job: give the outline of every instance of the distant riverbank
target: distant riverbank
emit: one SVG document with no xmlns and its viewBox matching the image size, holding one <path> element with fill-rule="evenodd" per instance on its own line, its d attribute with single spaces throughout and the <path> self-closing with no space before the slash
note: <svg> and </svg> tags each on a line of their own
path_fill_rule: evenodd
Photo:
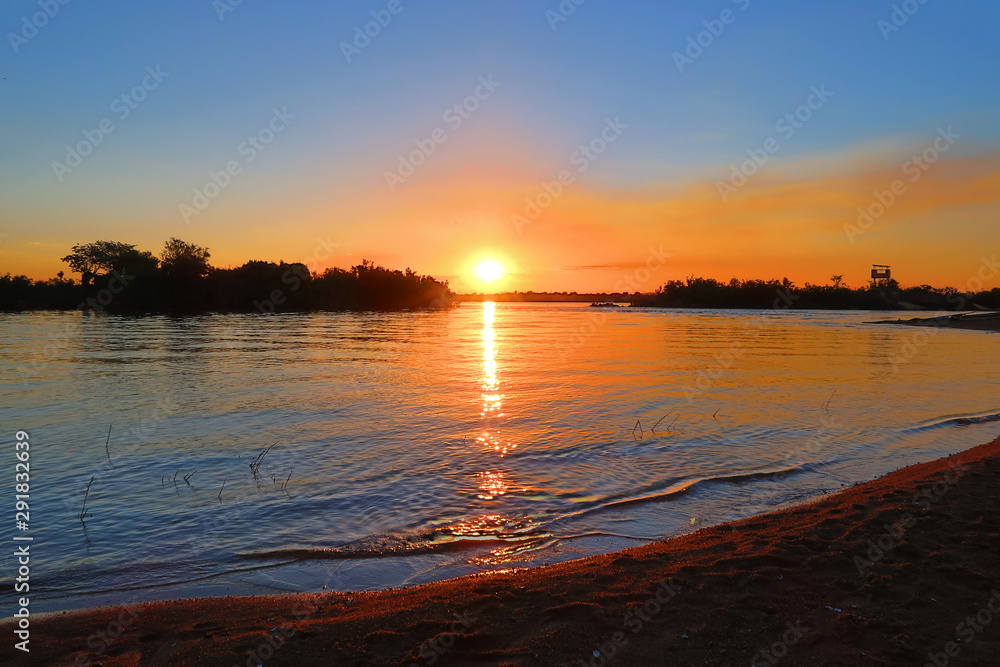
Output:
<svg viewBox="0 0 1000 667">
<path fill-rule="evenodd" d="M 893 320 L 886 320 L 871 323 L 875 324 L 895 324 L 913 326 L 957 328 L 990 331 L 1000 331 L 1000 312 L 985 312 L 981 313 L 963 313 L 927 318 L 917 318 Z"/>
<path fill-rule="evenodd" d="M 486 294 L 456 294 L 457 301 L 594 303 L 599 302 L 627 303 L 634 307 L 657 308 L 715 309 L 880 310 L 903 310 L 954 311 L 979 309 L 1000 310 L 1000 288 L 976 291 L 962 291 L 951 287 L 937 288 L 926 285 L 902 288 L 894 280 L 853 289 L 842 284 L 797 286 L 787 279 L 755 280 L 733 279 L 727 282 L 697 277 L 682 280 L 669 281 L 652 293 L 513 292 Z"/>
</svg>

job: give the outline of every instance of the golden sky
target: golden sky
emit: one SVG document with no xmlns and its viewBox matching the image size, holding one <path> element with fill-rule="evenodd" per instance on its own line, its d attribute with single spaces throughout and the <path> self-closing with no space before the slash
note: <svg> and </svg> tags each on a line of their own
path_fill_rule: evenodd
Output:
<svg viewBox="0 0 1000 667">
<path fill-rule="evenodd" d="M 275 200 L 246 189 L 215 201 L 188 225 L 170 210 L 144 225 L 131 225 L 107 203 L 71 216 L 54 209 L 46 221 L 54 232 L 33 234 L 29 228 L 0 240 L 2 269 L 42 280 L 66 268 L 58 260 L 73 243 L 113 237 L 157 252 L 171 235 L 210 247 L 216 266 L 236 266 L 250 259 L 304 261 L 312 267 L 349 266 L 365 257 L 395 268 L 407 267 L 450 280 L 455 290 L 609 290 L 646 261 L 652 248 L 672 255 L 640 288 L 651 291 L 667 280 L 696 275 L 719 278 L 788 277 L 797 283 L 826 283 L 832 274 L 843 274 L 850 285 L 863 285 L 872 262 L 890 264 L 901 283 L 960 286 L 976 273 L 982 257 L 995 254 L 1000 206 L 1000 150 L 973 155 L 945 154 L 917 178 L 898 155 L 879 158 L 861 149 L 831 156 L 768 164 L 723 202 L 715 178 L 657 183 L 626 189 L 579 180 L 569 184 L 532 221 L 525 217 L 526 200 L 545 192 L 499 152 L 491 170 L 438 169 L 409 189 L 390 194 L 375 187 L 355 191 L 354 197 L 325 197 L 310 183 Z M 896 180 L 904 185 L 890 206 L 865 229 L 858 227 L 858 207 L 871 208 Z M 475 266 L 486 258 L 502 264 L 506 276 L 491 285 L 476 279 Z"/>
</svg>

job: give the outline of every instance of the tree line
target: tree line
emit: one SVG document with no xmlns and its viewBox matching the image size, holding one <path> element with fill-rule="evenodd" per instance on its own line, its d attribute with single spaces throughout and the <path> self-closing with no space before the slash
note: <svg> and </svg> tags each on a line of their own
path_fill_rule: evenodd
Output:
<svg viewBox="0 0 1000 667">
<path fill-rule="evenodd" d="M 866 287 L 850 288 L 842 283 L 843 276 L 831 276 L 831 285 L 816 285 L 807 283 L 801 288 L 786 278 L 779 280 L 742 280 L 734 278 L 725 283 L 712 278 L 690 277 L 684 280 L 671 280 L 650 295 L 634 295 L 631 301 L 634 306 L 674 308 L 756 309 L 786 308 L 799 309 L 867 310 L 1000 310 L 1000 287 L 991 290 L 965 291 L 950 287 L 938 288 L 927 285 L 903 288 L 893 279 L 877 283 L 871 280 Z"/>
<path fill-rule="evenodd" d="M 79 279 L 67 278 L 61 270 L 54 279 L 34 281 L 23 275 L 0 274 L 0 310 L 42 309 L 151 312 L 276 312 L 320 310 L 396 310 L 450 307 L 455 299 L 447 283 L 409 270 L 390 270 L 366 260 L 348 269 L 332 268 L 313 273 L 305 264 L 254 260 L 232 269 L 211 266 L 209 249 L 171 237 L 158 256 L 123 242 L 105 241 L 74 245 L 70 253 L 61 259 Z"/>
</svg>

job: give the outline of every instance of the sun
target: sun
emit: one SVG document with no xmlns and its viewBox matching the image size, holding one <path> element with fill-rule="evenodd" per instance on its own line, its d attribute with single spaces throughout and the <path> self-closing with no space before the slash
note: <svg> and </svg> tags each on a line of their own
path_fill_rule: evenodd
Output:
<svg viewBox="0 0 1000 667">
<path fill-rule="evenodd" d="M 481 280 L 488 283 L 494 282 L 498 279 L 505 273 L 504 269 L 499 263 L 494 260 L 484 260 L 477 265 L 475 269 L 476 276 Z"/>
</svg>

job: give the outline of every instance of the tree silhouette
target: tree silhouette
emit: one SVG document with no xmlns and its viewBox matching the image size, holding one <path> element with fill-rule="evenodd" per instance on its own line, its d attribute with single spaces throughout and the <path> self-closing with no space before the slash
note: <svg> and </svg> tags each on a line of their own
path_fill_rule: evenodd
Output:
<svg viewBox="0 0 1000 667">
<path fill-rule="evenodd" d="M 176 238 L 171 238 L 166 242 L 162 253 L 160 266 L 168 277 L 175 279 L 187 280 L 200 278 L 206 276 L 211 268 L 209 262 L 210 254 L 208 249 L 192 243 L 188 243 Z"/>
<path fill-rule="evenodd" d="M 156 257 L 147 251 L 139 251 L 135 245 L 111 241 L 98 241 L 91 243 L 73 245 L 71 253 L 60 260 L 69 263 L 71 270 L 82 275 L 82 284 L 86 286 L 91 285 L 96 278 L 113 271 L 124 274 L 129 273 L 144 273 L 157 269 L 159 262 Z"/>
</svg>

